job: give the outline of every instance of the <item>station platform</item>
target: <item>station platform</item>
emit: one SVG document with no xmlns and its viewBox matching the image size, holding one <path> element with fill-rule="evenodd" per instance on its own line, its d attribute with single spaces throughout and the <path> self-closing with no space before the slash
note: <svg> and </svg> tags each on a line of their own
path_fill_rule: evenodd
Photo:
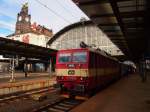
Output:
<svg viewBox="0 0 150 112">
<path fill-rule="evenodd" d="M 51 77 L 53 76 L 48 73 L 29 73 L 27 77 L 25 77 L 24 73 L 20 72 L 22 73 L 15 73 L 14 77 L 15 81 L 14 83 L 19 83 L 28 82 L 29 80 L 29 82 L 42 80 L 46 80 L 54 77 Z M 4 86 L 5 85 L 10 84 L 11 74 L 5 73 L 1 73 L 0 76 L 0 86 Z"/>
<path fill-rule="evenodd" d="M 137 74 L 133 74 L 131 75 L 123 78 L 103 90 L 102 90 L 96 95 L 91 98 L 71 111 L 72 112 L 150 112 L 150 73 L 148 78 L 148 75 L 147 77 L 147 81 L 143 83 L 141 80 L 141 77 Z"/>
<path fill-rule="evenodd" d="M 56 81 L 55 76 L 51 74 L 51 75 L 47 73 L 32 73 L 28 74 L 27 78 L 26 76 L 25 78 L 24 73 L 15 73 L 15 78 L 14 82 L 10 82 L 10 74 L 6 74 L 2 76 L 2 75 L 1 73 L 0 82 L 0 97 L 2 97 L 4 95 L 10 94 L 18 92 L 31 90 L 34 89 L 47 87 L 51 86 L 56 83 Z"/>
</svg>

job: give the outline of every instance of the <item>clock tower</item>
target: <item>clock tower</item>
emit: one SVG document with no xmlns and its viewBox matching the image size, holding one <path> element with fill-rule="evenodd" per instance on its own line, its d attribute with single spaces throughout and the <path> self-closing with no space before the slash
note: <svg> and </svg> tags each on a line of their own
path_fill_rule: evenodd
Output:
<svg viewBox="0 0 150 112">
<path fill-rule="evenodd" d="M 23 5 L 20 13 L 18 13 L 17 18 L 16 27 L 15 34 L 18 34 L 27 33 L 31 31 L 31 15 L 28 14 L 28 3 L 27 3 L 23 4 Z"/>
</svg>

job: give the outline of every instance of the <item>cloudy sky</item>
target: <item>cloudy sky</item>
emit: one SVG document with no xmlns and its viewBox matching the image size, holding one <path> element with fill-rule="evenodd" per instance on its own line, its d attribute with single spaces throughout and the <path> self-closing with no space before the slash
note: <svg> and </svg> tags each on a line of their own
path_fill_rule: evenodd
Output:
<svg viewBox="0 0 150 112">
<path fill-rule="evenodd" d="M 84 17 L 88 19 L 88 17 L 74 4 L 71 0 L 0 0 L 0 36 L 5 36 L 10 34 L 14 32 L 15 28 L 15 25 L 17 17 L 17 13 L 20 12 L 21 8 L 23 3 L 28 2 L 29 4 L 29 14 L 31 14 L 31 23 L 36 22 L 41 25 L 43 25 L 48 28 L 53 30 L 54 33 L 58 32 L 60 30 L 64 27 L 68 25 L 79 21 L 81 17 Z M 40 3 L 38 2 L 40 1 Z"/>
</svg>

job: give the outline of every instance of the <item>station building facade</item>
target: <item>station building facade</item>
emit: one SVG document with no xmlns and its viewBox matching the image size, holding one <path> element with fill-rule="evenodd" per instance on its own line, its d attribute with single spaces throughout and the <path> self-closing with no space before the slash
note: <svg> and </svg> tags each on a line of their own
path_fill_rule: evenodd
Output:
<svg viewBox="0 0 150 112">
<path fill-rule="evenodd" d="M 25 43 L 32 44 L 44 47 L 46 47 L 46 44 L 51 37 L 53 36 L 53 32 L 52 29 L 49 29 L 43 26 L 39 25 L 34 22 L 35 23 L 31 24 L 31 16 L 32 15 L 28 14 L 28 5 L 26 2 L 22 7 L 20 12 L 17 15 L 17 19 L 15 31 L 13 34 L 7 36 L 9 39 L 16 40 L 20 41 Z"/>
<path fill-rule="evenodd" d="M 95 48 L 99 48 L 99 49 L 103 50 L 112 55 L 122 55 L 122 53 L 117 46 L 113 44 L 107 36 L 107 35 L 103 33 L 103 31 L 98 28 L 93 22 L 89 21 L 80 21 L 80 22 L 72 24 L 66 27 L 57 33 L 49 40 L 48 44 L 50 48 L 56 49 L 60 50 L 61 49 L 80 48 L 80 43 L 83 42 L 88 45 Z"/>
</svg>

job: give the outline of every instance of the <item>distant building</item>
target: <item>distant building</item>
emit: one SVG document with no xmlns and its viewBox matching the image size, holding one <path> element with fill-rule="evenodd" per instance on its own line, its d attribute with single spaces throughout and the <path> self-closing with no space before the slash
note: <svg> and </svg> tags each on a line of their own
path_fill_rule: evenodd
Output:
<svg viewBox="0 0 150 112">
<path fill-rule="evenodd" d="M 9 38 L 7 39 L 17 40 L 28 44 L 32 44 L 44 47 L 47 47 L 47 43 L 49 39 L 53 36 L 53 32 L 52 29 L 49 29 L 43 26 L 39 25 L 34 22 L 35 23 L 31 24 L 31 16 L 32 15 L 28 14 L 28 3 L 24 3 L 21 9 L 21 10 L 17 15 L 17 19 L 16 23 L 15 32 L 13 34 L 6 36 Z M 46 67 L 43 63 L 39 61 L 40 62 L 34 62 L 34 61 L 32 58 L 29 62 L 28 60 L 27 69 L 28 71 L 33 72 L 41 72 L 45 71 Z M 0 72 L 7 71 L 10 65 L 10 63 L 6 62 L 0 62 Z M 25 66 L 24 62 L 23 60 L 19 62 L 19 66 L 18 70 L 23 70 Z"/>
<path fill-rule="evenodd" d="M 9 70 L 9 63 L 4 62 L 0 62 L 0 73 L 8 72 Z"/>
<path fill-rule="evenodd" d="M 51 29 L 48 29 L 43 26 L 39 25 L 38 25 L 35 23 L 31 24 L 31 16 L 32 15 L 28 14 L 28 5 L 26 2 L 22 7 L 21 11 L 20 12 L 17 16 L 17 20 L 16 24 L 15 33 L 7 36 L 8 38 L 9 36 L 9 39 L 17 40 L 25 43 L 38 45 L 41 46 L 46 47 L 46 44 L 48 41 L 53 35 L 53 33 Z"/>
</svg>

